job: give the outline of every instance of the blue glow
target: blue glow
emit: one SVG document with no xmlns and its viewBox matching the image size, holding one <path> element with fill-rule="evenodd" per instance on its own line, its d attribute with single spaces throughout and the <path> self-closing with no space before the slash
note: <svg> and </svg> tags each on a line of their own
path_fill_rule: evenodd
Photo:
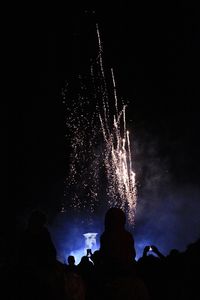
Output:
<svg viewBox="0 0 200 300">
<path fill-rule="evenodd" d="M 87 249 L 91 249 L 92 253 L 97 250 L 99 249 L 99 245 L 97 245 L 96 236 L 97 238 L 98 233 L 88 232 L 90 233 L 84 233 L 83 235 L 85 239 L 84 246 L 85 247 L 76 250 L 72 250 L 69 255 L 73 255 L 75 258 L 75 263 L 78 264 L 81 260 L 82 257 L 87 255 Z"/>
<path fill-rule="evenodd" d="M 142 255 L 145 246 L 151 245 L 155 245 L 163 255 L 168 255 L 172 249 L 176 249 L 182 252 L 186 250 L 187 245 L 195 241 L 199 238 L 199 224 L 200 220 L 199 216 L 200 204 L 199 200 L 200 190 L 194 187 L 189 188 L 179 191 L 174 191 L 172 197 L 171 195 L 158 199 L 154 198 L 153 201 L 147 194 L 146 198 L 139 200 L 136 217 L 136 223 L 134 228 L 126 228 L 132 233 L 135 242 L 136 256 L 137 261 Z M 64 213 L 57 215 L 50 227 L 52 238 L 57 250 L 57 256 L 58 260 L 66 263 L 67 256 L 73 253 L 76 259 L 76 264 L 78 264 L 82 256 L 86 254 L 85 239 L 83 234 L 87 232 L 93 232 L 98 233 L 97 240 L 96 249 L 99 249 L 100 244 L 99 239 L 104 230 L 104 215 L 106 207 L 103 212 L 95 215 L 93 221 L 90 225 L 86 224 L 88 219 L 86 215 L 81 215 L 80 218 L 67 215 Z"/>
<path fill-rule="evenodd" d="M 86 255 L 87 253 L 86 247 L 85 249 L 84 247 L 76 250 L 71 251 L 69 254 L 69 255 L 73 255 L 75 258 L 75 263 L 76 265 L 80 263 L 82 257 Z M 93 252 L 99 249 L 99 247 L 97 244 L 96 247 L 93 248 L 92 253 L 95 253 Z"/>
</svg>

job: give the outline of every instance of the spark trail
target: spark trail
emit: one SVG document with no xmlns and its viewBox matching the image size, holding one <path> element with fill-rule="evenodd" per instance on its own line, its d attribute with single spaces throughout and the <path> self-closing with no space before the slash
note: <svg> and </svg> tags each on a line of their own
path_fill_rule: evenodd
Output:
<svg viewBox="0 0 200 300">
<path fill-rule="evenodd" d="M 106 73 L 103 64 L 103 49 L 98 25 L 96 25 L 97 36 L 98 40 L 98 55 L 91 65 L 90 74 L 85 83 L 81 81 L 80 90 L 74 101 L 69 101 L 73 103 L 67 122 L 67 127 L 71 130 L 72 152 L 71 161 L 70 180 L 67 180 L 67 186 L 73 188 L 73 197 L 72 206 L 81 209 L 85 207 L 89 207 L 91 212 L 95 212 L 95 205 L 101 201 L 101 197 L 99 188 L 101 179 L 99 175 L 101 169 L 104 167 L 107 179 L 106 187 L 108 202 L 108 206 L 116 206 L 122 208 L 127 214 L 129 223 L 134 224 L 137 200 L 137 192 L 135 175 L 132 164 L 132 154 L 133 150 L 131 147 L 130 138 L 126 123 L 126 112 L 127 106 L 122 103 L 118 99 L 115 79 L 113 69 L 111 69 L 111 75 L 112 83 L 109 87 L 106 78 Z M 85 192 L 88 197 L 82 197 Z M 66 99 L 66 91 L 63 94 Z M 114 106 L 114 113 L 111 113 Z M 91 103 L 93 108 L 91 110 Z"/>
</svg>

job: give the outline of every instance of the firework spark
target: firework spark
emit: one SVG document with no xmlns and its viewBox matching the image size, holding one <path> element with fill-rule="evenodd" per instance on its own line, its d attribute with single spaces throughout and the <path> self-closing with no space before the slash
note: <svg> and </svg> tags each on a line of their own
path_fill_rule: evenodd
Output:
<svg viewBox="0 0 200 300">
<path fill-rule="evenodd" d="M 136 185 L 135 174 L 132 168 L 132 162 L 130 142 L 129 133 L 126 129 L 126 118 L 125 113 L 126 107 L 124 104 L 122 110 L 118 113 L 118 101 L 116 92 L 116 88 L 113 70 L 111 70 L 112 74 L 114 93 L 116 114 L 113 119 L 113 125 L 112 130 L 107 131 L 106 129 L 108 126 L 108 120 L 103 118 L 101 114 L 99 114 L 101 125 L 105 143 L 105 152 L 104 161 L 107 173 L 108 181 L 108 186 L 109 200 L 110 206 L 114 205 L 119 207 L 128 212 L 128 219 L 130 223 L 134 223 L 134 219 L 135 215 L 137 199 L 137 192 Z"/>
<path fill-rule="evenodd" d="M 103 50 L 99 29 L 97 24 L 96 28 L 98 41 L 98 55 L 91 65 L 90 74 L 86 84 L 82 78 L 79 90 L 73 102 L 70 98 L 71 108 L 67 120 L 67 126 L 72 133 L 71 138 L 72 144 L 71 167 L 69 179 L 67 181 L 67 186 L 73 189 L 73 200 L 72 204 L 76 209 L 79 208 L 89 207 L 91 212 L 94 212 L 96 203 L 100 201 L 99 192 L 100 181 L 101 179 L 99 175 L 100 169 L 104 166 L 107 177 L 107 193 L 109 206 L 118 206 L 127 212 L 129 222 L 133 225 L 135 216 L 137 197 L 137 193 L 135 175 L 132 165 L 132 152 L 129 134 L 126 123 L 126 105 L 122 104 L 120 109 L 117 93 L 116 84 L 113 69 L 111 69 L 112 87 L 108 90 L 106 79 L 106 73 L 104 69 L 102 56 Z M 115 109 L 115 113 L 110 118 L 110 113 L 113 105 Z M 101 137 L 103 134 L 103 146 L 98 145 L 102 142 Z M 66 89 L 63 94 L 66 100 Z"/>
</svg>

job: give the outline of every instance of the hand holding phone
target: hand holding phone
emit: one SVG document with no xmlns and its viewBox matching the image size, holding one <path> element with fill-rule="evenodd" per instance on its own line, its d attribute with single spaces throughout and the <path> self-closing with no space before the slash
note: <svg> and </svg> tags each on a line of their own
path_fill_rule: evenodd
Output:
<svg viewBox="0 0 200 300">
<path fill-rule="evenodd" d="M 92 254 L 91 249 L 87 249 L 87 257 L 91 257 Z"/>
</svg>

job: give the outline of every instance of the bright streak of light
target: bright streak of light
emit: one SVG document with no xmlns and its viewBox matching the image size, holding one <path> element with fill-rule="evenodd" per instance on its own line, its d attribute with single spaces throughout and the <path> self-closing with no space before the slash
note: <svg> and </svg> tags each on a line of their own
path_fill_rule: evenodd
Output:
<svg viewBox="0 0 200 300">
<path fill-rule="evenodd" d="M 108 181 L 109 182 L 108 187 L 110 206 L 114 205 L 118 206 L 124 210 L 128 211 L 128 218 L 130 223 L 134 223 L 134 219 L 135 215 L 137 199 L 137 194 L 135 178 L 135 174 L 132 168 L 132 160 L 131 155 L 129 134 L 128 130 L 122 137 L 120 133 L 121 131 L 120 125 L 121 117 L 118 120 L 118 122 L 114 121 L 114 124 L 112 133 L 106 136 L 105 126 L 102 120 L 102 118 L 100 115 L 102 129 L 106 148 L 104 161 L 107 173 Z M 123 109 L 125 112 L 125 105 Z M 122 114 L 119 115 L 122 116 Z"/>
<path fill-rule="evenodd" d="M 106 128 L 109 128 L 109 121 L 106 117 L 104 118 L 100 113 L 99 116 L 101 125 L 105 143 L 105 148 L 106 148 L 104 160 L 105 165 L 107 173 L 108 181 L 108 189 L 110 205 L 116 205 L 128 212 L 128 219 L 130 223 L 134 223 L 137 199 L 137 192 L 135 174 L 132 168 L 131 146 L 130 145 L 129 131 L 126 130 L 126 116 L 125 112 L 127 106 L 123 105 L 122 110 L 118 113 L 118 100 L 116 90 L 116 86 L 113 69 L 111 69 L 115 104 L 115 108 L 116 114 L 114 117 L 113 125 L 111 130 L 107 131 Z M 101 48 L 101 41 L 99 31 L 97 26 L 97 32 L 99 44 L 99 54 L 101 70 L 103 67 L 102 63 Z M 102 71 L 103 76 L 105 71 Z M 109 106 L 109 103 L 106 105 Z"/>
<path fill-rule="evenodd" d="M 126 115 L 127 106 L 119 103 L 123 103 L 118 98 L 115 78 L 113 68 L 111 71 L 112 87 L 108 86 L 106 79 L 106 74 L 103 64 L 103 49 L 98 24 L 96 27 L 99 52 L 97 58 L 93 62 L 90 69 L 90 78 L 88 78 L 90 88 L 82 81 L 76 97 L 72 102 L 70 98 L 70 103 L 73 103 L 67 121 L 67 126 L 72 133 L 71 137 L 72 150 L 69 180 L 67 182 L 68 186 L 73 186 L 74 190 L 73 195 L 73 207 L 81 210 L 82 208 L 89 207 L 91 212 L 94 212 L 96 203 L 100 200 L 98 187 L 100 179 L 99 174 L 99 170 L 104 166 L 106 171 L 107 181 L 108 206 L 117 206 L 123 209 L 127 213 L 129 223 L 134 224 L 137 200 L 136 176 L 133 170 L 132 156 L 133 152 L 129 131 L 127 130 Z M 97 145 L 103 135 L 103 149 Z M 67 99 L 66 92 L 63 92 L 64 99 Z M 95 108 L 92 113 L 91 106 L 91 102 Z M 111 111 L 113 111 L 113 104 L 115 113 L 111 116 Z M 102 149 L 100 154 L 96 149 Z M 85 196 L 80 198 L 80 194 Z M 91 92 L 91 85 L 93 88 Z"/>
</svg>

